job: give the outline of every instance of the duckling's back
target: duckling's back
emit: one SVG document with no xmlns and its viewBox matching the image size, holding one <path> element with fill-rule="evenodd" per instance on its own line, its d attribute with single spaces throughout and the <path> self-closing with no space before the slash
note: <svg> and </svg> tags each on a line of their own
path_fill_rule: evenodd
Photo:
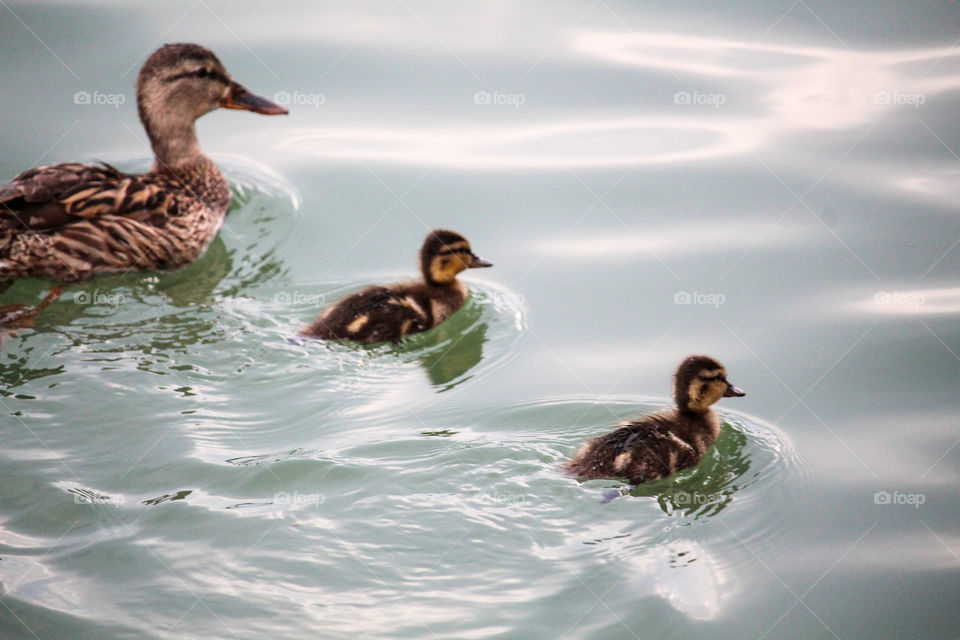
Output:
<svg viewBox="0 0 960 640">
<path fill-rule="evenodd" d="M 706 450 L 716 439 L 715 430 L 710 420 L 711 416 L 687 414 L 672 410 L 643 417 L 605 435 L 589 441 L 568 461 L 566 467 L 569 472 L 586 479 L 620 477 L 627 477 L 633 484 L 660 479 L 696 464 L 701 460 Z"/>
</svg>

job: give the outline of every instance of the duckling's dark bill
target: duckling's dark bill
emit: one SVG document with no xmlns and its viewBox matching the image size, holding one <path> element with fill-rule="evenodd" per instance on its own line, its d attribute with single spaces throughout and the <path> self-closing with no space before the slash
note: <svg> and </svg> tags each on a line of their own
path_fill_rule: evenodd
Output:
<svg viewBox="0 0 960 640">
<path fill-rule="evenodd" d="M 220 103 L 221 107 L 233 109 L 246 110 L 265 115 L 284 115 L 289 113 L 287 109 L 251 92 L 241 85 L 235 82 L 231 82 L 229 93 Z"/>
<path fill-rule="evenodd" d="M 469 266 L 471 268 L 492 267 L 493 263 L 486 260 L 475 255 L 472 257 L 472 261 Z"/>
<path fill-rule="evenodd" d="M 743 397 L 746 395 L 744 391 L 733 385 L 728 383 L 728 390 L 724 393 L 724 397 Z"/>
</svg>

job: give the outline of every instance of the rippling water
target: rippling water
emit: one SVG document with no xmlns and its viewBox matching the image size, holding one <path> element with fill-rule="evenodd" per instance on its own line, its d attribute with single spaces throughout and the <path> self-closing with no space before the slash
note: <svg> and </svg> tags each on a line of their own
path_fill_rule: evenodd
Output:
<svg viewBox="0 0 960 640">
<path fill-rule="evenodd" d="M 470 7 L 418 2 L 109 4 L 5 3 L 0 8 L 2 180 L 34 164 L 98 158 L 134 172 L 150 165 L 149 148 L 137 122 L 132 85 L 142 58 L 160 42 L 197 41 L 212 48 L 240 83 L 289 104 L 287 119 L 220 111 L 199 121 L 199 139 L 231 181 L 235 204 L 219 237 L 201 261 L 176 273 L 103 276 L 74 286 L 0 352 L 0 638 L 210 637 L 677 638 L 944 638 L 960 637 L 960 534 L 958 528 L 960 333 L 960 199 L 956 121 L 960 85 L 959 10 L 951 3 L 851 4 L 755 3 L 733 8 L 682 2 L 660 7 L 628 2 L 495 3 Z M 617 480 L 577 481 L 560 468 L 581 443 L 632 417 L 670 406 L 670 375 L 685 354 L 716 355 L 748 396 L 719 403 L 723 435 L 698 467 L 638 488 Z M 352 347 L 296 337 L 324 305 L 366 284 L 409 278 L 427 228 L 455 228 L 496 268 L 465 276 L 473 294 L 465 307 L 439 328 L 395 346 Z M 50 284 L 29 279 L 0 293 L 0 304 L 34 303 Z M 78 91 L 111 100 L 76 104 Z"/>
</svg>

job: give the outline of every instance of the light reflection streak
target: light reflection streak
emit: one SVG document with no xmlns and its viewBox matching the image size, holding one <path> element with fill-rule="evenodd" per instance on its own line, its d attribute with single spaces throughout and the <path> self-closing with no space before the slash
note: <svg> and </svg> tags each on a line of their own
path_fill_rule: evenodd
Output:
<svg viewBox="0 0 960 640">
<path fill-rule="evenodd" d="M 960 48 L 940 47 L 899 51 L 852 51 L 840 48 L 762 43 L 670 33 L 631 33 L 583 31 L 572 34 L 560 56 L 573 57 L 579 62 L 598 61 L 675 75 L 685 90 L 707 92 L 722 89 L 725 93 L 722 109 L 675 104 L 674 96 L 638 95 L 646 110 L 662 99 L 661 112 L 627 117 L 585 111 L 583 117 L 522 123 L 480 120 L 465 127 L 311 127 L 292 130 L 279 144 L 286 152 L 310 157 L 365 160 L 418 165 L 435 165 L 453 169 L 521 169 L 598 168 L 699 162 L 756 153 L 792 134 L 819 130 L 850 131 L 890 116 L 892 110 L 918 108 L 901 102 L 922 99 L 924 104 L 940 93 L 960 89 L 960 73 L 936 70 L 953 68 L 960 59 Z M 916 178 L 906 185 L 893 179 L 898 168 L 887 166 L 891 184 L 917 196 Z M 928 182 L 923 189 L 942 194 L 944 186 Z M 535 106 L 528 104 L 523 116 L 539 116 Z M 616 109 L 638 110 L 635 105 L 610 105 Z"/>
</svg>

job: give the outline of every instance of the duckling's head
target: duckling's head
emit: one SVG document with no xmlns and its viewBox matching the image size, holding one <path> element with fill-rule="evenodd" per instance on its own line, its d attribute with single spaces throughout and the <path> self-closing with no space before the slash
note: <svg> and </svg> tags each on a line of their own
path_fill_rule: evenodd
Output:
<svg viewBox="0 0 960 640">
<path fill-rule="evenodd" d="M 433 285 L 449 285 L 455 282 L 458 274 L 468 268 L 488 267 L 493 266 L 489 261 L 484 260 L 473 253 L 469 243 L 463 236 L 452 231 L 437 229 L 429 233 L 420 251 L 421 271 L 426 282 Z"/>
<path fill-rule="evenodd" d="M 686 412 L 701 413 L 705 412 L 722 397 L 743 397 L 745 393 L 727 381 L 725 368 L 713 358 L 701 355 L 694 355 L 686 358 L 678 367 L 674 380 L 674 397 L 680 410 Z"/>
<path fill-rule="evenodd" d="M 156 153 L 161 161 L 176 164 L 183 156 L 199 152 L 193 130 L 194 120 L 219 107 L 246 110 L 268 115 L 287 114 L 286 109 L 250 92 L 232 79 L 217 57 L 210 50 L 195 44 L 182 43 L 164 45 L 149 56 L 140 71 L 137 82 L 137 97 L 139 114 Z"/>
</svg>

